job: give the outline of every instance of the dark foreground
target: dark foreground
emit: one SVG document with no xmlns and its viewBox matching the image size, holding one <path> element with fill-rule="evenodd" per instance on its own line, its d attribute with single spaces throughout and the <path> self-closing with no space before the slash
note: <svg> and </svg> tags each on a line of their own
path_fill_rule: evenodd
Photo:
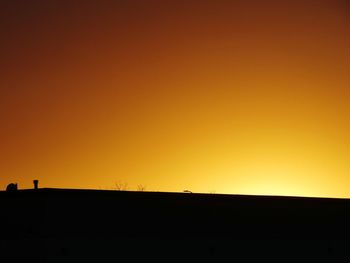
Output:
<svg viewBox="0 0 350 263">
<path fill-rule="evenodd" d="M 207 194 L 140 192 L 47 189 L 21 190 L 13 193 L 0 192 L 1 221 L 0 248 L 0 262 L 19 262 L 25 260 L 37 262 L 110 262 L 144 260 L 180 261 L 196 260 L 249 262 L 255 260 L 266 260 L 278 262 L 296 262 L 300 261 L 313 262 L 350 262 L 350 200 L 340 199 L 222 195 Z"/>
</svg>

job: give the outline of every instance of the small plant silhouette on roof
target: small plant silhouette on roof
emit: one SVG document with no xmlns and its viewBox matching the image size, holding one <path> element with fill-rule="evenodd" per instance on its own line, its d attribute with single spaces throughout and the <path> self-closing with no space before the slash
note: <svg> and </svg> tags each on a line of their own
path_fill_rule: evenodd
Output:
<svg viewBox="0 0 350 263">
<path fill-rule="evenodd" d="M 115 182 L 115 187 L 112 189 L 119 191 L 126 191 L 128 188 L 128 184 L 124 182 L 118 181 L 119 182 Z"/>
<path fill-rule="evenodd" d="M 147 190 L 146 189 L 146 187 L 144 185 L 140 184 L 137 186 L 137 190 L 142 192 L 143 191 Z"/>
</svg>

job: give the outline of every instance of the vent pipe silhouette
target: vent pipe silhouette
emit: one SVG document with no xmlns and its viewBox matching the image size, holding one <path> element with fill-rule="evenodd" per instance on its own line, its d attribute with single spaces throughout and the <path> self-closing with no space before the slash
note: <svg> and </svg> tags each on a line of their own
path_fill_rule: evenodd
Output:
<svg viewBox="0 0 350 263">
<path fill-rule="evenodd" d="M 38 186 L 39 180 L 33 180 L 34 185 L 34 189 L 37 190 L 38 188 Z"/>
</svg>

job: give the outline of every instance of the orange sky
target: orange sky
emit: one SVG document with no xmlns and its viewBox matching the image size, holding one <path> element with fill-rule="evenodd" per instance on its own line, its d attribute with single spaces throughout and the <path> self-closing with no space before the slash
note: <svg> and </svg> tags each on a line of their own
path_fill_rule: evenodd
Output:
<svg viewBox="0 0 350 263">
<path fill-rule="evenodd" d="M 40 187 L 91 188 L 111 189 L 116 182 L 126 182 L 132 191 L 141 183 L 149 191 L 182 191 L 251 194 L 350 197 L 350 73 L 350 6 L 345 0 L 301 1 L 246 1 L 144 0 L 124 1 L 39 1 L 6 0 L 0 2 L 0 184 L 4 187 L 11 182 L 17 182 L 20 188 L 32 188 L 32 179 L 40 179 Z"/>
</svg>

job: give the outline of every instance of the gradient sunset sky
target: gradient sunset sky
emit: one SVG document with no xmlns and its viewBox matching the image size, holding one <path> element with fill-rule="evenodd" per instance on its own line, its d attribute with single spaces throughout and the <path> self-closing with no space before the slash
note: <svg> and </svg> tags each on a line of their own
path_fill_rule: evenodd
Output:
<svg viewBox="0 0 350 263">
<path fill-rule="evenodd" d="M 17 182 L 20 188 L 32 188 L 32 179 L 40 179 L 40 187 L 111 189 L 116 182 L 126 182 L 130 190 L 135 190 L 140 183 L 150 191 L 190 191 L 208 193 L 290 195 L 336 197 L 350 197 L 350 3 L 345 0 L 226 1 L 220 0 L 114 0 L 81 0 L 5 0 L 0 2 L 0 181 L 3 190 L 9 182 Z"/>
</svg>

